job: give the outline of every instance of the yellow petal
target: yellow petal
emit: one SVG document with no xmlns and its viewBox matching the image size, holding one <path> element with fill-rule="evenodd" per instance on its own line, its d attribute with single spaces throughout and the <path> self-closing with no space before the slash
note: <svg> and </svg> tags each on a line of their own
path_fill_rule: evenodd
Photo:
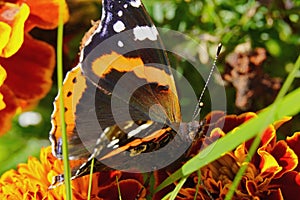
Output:
<svg viewBox="0 0 300 200">
<path fill-rule="evenodd" d="M 1 86 L 4 82 L 4 81 L 6 78 L 7 76 L 6 71 L 0 64 L 0 88 Z"/>
<path fill-rule="evenodd" d="M 1 21 L 0 22 L 0 51 L 1 53 L 6 46 L 8 44 L 11 32 L 11 28 L 8 24 Z"/>
<path fill-rule="evenodd" d="M 5 23 L 11 27 L 10 33 L 10 37 L 5 47 L 0 48 L 0 56 L 5 57 L 9 57 L 18 51 L 22 44 L 24 39 L 24 24 L 29 15 L 30 11 L 29 7 L 24 2 L 19 8 L 16 4 L 5 3 L 1 10 L 0 11 L 0 21 L 2 21 L 2 23 Z M 2 24 L 1 27 L 6 31 L 2 32 L 1 30 L 0 37 L 2 41 L 2 34 L 4 34 L 4 43 L 6 38 L 7 41 L 8 28 Z M 5 43 L 1 44 L 3 46 L 4 44 Z"/>
<path fill-rule="evenodd" d="M 6 106 L 6 105 L 3 100 L 3 96 L 0 92 L 0 110 L 3 110 Z"/>
<path fill-rule="evenodd" d="M 3 83 L 6 78 L 7 75 L 5 70 L 0 64 L 0 87 L 1 87 Z M 3 110 L 4 109 L 6 105 L 3 100 L 3 96 L 0 92 L 0 110 Z"/>
<path fill-rule="evenodd" d="M 277 129 L 283 124 L 287 122 L 292 119 L 292 117 L 286 116 L 281 119 L 274 122 L 273 124 L 275 128 L 276 129 Z"/>
<path fill-rule="evenodd" d="M 272 173 L 277 174 L 281 169 L 282 171 L 282 167 L 280 166 L 279 165 L 275 158 L 268 152 L 259 150 L 258 151 L 257 153 L 261 156 L 261 160 L 262 158 L 260 169 L 261 167 L 261 173 L 266 172 L 274 172 Z"/>
</svg>

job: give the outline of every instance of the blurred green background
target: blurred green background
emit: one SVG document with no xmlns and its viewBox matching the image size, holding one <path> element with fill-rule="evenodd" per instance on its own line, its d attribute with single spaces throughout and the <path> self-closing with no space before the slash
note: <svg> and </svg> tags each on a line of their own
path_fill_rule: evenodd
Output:
<svg viewBox="0 0 300 200">
<path fill-rule="evenodd" d="M 213 58 L 215 54 L 218 43 L 223 42 L 223 50 L 218 61 L 218 70 L 223 74 L 226 70 L 226 57 L 233 52 L 238 45 L 252 50 L 258 47 L 264 48 L 268 54 L 261 66 L 262 71 L 270 77 L 284 80 L 290 71 L 300 52 L 300 1 L 295 0 L 277 1 L 268 0 L 262 1 L 232 1 L 222 0 L 206 1 L 192 0 L 188 1 L 178 0 L 143 0 L 144 4 L 157 27 L 167 28 L 181 32 L 189 36 Z M 16 168 L 17 164 L 27 161 L 28 156 L 38 156 L 41 147 L 50 145 L 48 140 L 49 130 L 51 129 L 50 116 L 53 108 L 52 103 L 57 92 L 56 87 L 56 71 L 53 76 L 54 83 L 53 88 L 34 110 L 42 117 L 38 124 L 24 127 L 19 124 L 19 115 L 14 118 L 12 130 L 0 138 L 0 174 L 11 168 Z M 78 50 L 82 36 L 90 28 L 91 20 L 99 20 L 101 13 L 101 5 L 100 1 L 78 0 L 69 0 L 68 3 L 71 15 L 69 22 L 65 25 L 64 48 L 64 66 L 65 73 L 77 64 L 78 57 Z M 235 107 L 236 89 L 228 82 L 226 86 L 227 102 L 227 112 L 237 114 L 247 111 L 257 111 L 267 106 L 272 100 L 266 101 L 258 99 L 248 99 L 253 101 L 249 107 L 242 109 Z M 189 63 L 183 59 L 170 54 L 172 66 L 183 73 L 189 80 L 198 95 L 203 87 L 204 82 L 194 75 Z M 299 115 L 278 130 L 279 138 L 292 134 L 295 131 L 300 129 Z M 55 46 L 56 42 L 56 30 L 49 31 L 34 29 L 31 33 L 36 38 L 46 41 Z M 200 48 L 187 45 L 183 48 L 189 48 L 187 52 L 192 52 L 194 58 L 204 61 Z M 294 81 L 290 91 L 299 87 L 299 79 Z M 204 106 L 202 117 L 209 112 L 210 106 Z M 204 62 L 208 69 L 212 66 L 211 60 Z M 204 97 L 204 102 L 209 102 L 208 97 Z M 212 81 L 219 82 L 215 77 Z"/>
</svg>

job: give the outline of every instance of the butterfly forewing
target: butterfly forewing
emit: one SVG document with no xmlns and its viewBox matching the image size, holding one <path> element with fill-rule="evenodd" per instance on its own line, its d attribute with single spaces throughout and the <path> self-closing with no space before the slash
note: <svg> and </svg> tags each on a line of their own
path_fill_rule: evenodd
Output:
<svg viewBox="0 0 300 200">
<path fill-rule="evenodd" d="M 102 92 L 109 94 L 107 98 L 112 98 L 109 96 L 112 92 L 114 97 L 126 105 L 130 104 L 135 112 L 132 113 L 133 117 L 147 120 L 149 116 L 149 108 L 153 105 L 163 105 L 155 108 L 159 111 L 153 111 L 153 116 L 150 117 L 156 120 L 161 120 L 161 113 L 165 113 L 165 118 L 172 122 L 179 122 L 181 118 L 177 94 L 168 59 L 156 28 L 149 17 L 140 1 L 105 1 L 103 3 L 103 12 L 102 21 L 89 40 L 86 42 L 81 54 L 81 64 L 82 70 L 85 75 Z M 139 89 L 138 93 L 132 94 L 136 89 Z M 130 103 L 127 95 L 130 94 Z M 124 95 L 120 93 L 124 90 Z M 113 92 L 117 87 L 117 91 Z M 103 121 L 110 121 L 106 119 Z"/>
</svg>

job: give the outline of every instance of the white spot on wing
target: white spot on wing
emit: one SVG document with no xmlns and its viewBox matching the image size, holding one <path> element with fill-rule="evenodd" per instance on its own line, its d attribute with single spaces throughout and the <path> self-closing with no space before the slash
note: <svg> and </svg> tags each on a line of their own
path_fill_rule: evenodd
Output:
<svg viewBox="0 0 300 200">
<path fill-rule="evenodd" d="M 131 127 L 135 124 L 134 121 L 129 121 L 129 123 L 125 126 L 122 128 L 125 130 Z"/>
<path fill-rule="evenodd" d="M 119 143 L 119 139 L 115 139 L 111 141 L 107 146 L 107 148 L 110 148 L 114 146 L 118 143 Z"/>
<path fill-rule="evenodd" d="M 130 3 L 130 5 L 137 8 L 141 6 L 141 1 L 139 0 L 132 0 Z"/>
<path fill-rule="evenodd" d="M 124 45 L 125 44 L 121 41 L 118 41 L 118 45 L 119 47 L 123 47 Z"/>
<path fill-rule="evenodd" d="M 148 122 L 146 123 L 141 125 L 137 128 L 131 131 L 127 134 L 128 136 L 128 138 L 130 138 L 135 135 L 142 131 L 143 130 L 147 129 L 147 128 L 153 124 L 153 122 Z"/>
<path fill-rule="evenodd" d="M 99 138 L 97 139 L 96 144 L 96 145 L 100 144 L 101 141 L 105 136 L 106 138 L 106 134 L 110 131 L 111 127 L 106 127 L 108 128 L 104 128 L 106 129 L 101 133 Z"/>
<path fill-rule="evenodd" d="M 113 26 L 114 31 L 118 33 L 124 30 L 125 30 L 125 26 L 123 22 L 119 20 L 119 21 L 116 22 Z"/>
<path fill-rule="evenodd" d="M 79 60 L 80 64 L 81 63 L 83 62 L 84 50 L 84 49 L 83 47 L 80 53 Z M 85 44 L 85 46 L 86 46 L 86 45 Z"/>
<path fill-rule="evenodd" d="M 128 6 L 128 4 L 124 4 L 124 6 L 122 7 L 127 8 Z"/>
<path fill-rule="evenodd" d="M 135 26 L 137 27 L 133 28 L 133 33 L 135 37 L 134 41 L 135 40 L 139 40 L 142 41 L 146 39 L 148 39 L 153 41 L 157 40 L 158 34 L 158 32 L 155 26 L 150 26 L 152 27 L 146 26 Z"/>
<path fill-rule="evenodd" d="M 119 10 L 117 14 L 120 18 L 123 14 L 123 11 L 121 10 L 120 11 Z"/>
</svg>

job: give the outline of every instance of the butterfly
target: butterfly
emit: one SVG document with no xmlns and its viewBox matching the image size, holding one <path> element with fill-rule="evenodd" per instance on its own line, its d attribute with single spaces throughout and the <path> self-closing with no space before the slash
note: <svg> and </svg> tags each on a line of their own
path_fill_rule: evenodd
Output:
<svg viewBox="0 0 300 200">
<path fill-rule="evenodd" d="M 68 73 L 64 81 L 63 88 L 65 115 L 65 120 L 68 142 L 69 158 L 83 160 L 83 164 L 72 171 L 72 179 L 90 174 L 92 160 L 95 160 L 93 172 L 114 169 L 132 172 L 147 172 L 162 168 L 177 160 L 186 152 L 193 140 L 201 134 L 201 122 L 196 120 L 188 123 L 182 122 L 179 101 L 174 79 L 171 70 L 168 58 L 158 32 L 140 0 L 103 0 L 101 21 L 96 24 L 85 38 L 82 45 L 79 64 Z M 62 145 L 61 126 L 59 114 L 61 107 L 57 97 L 54 103 L 54 111 L 52 115 L 52 128 L 50 135 L 53 153 L 57 158 L 62 158 Z M 55 183 L 63 183 L 63 176 L 57 176 Z"/>
</svg>

